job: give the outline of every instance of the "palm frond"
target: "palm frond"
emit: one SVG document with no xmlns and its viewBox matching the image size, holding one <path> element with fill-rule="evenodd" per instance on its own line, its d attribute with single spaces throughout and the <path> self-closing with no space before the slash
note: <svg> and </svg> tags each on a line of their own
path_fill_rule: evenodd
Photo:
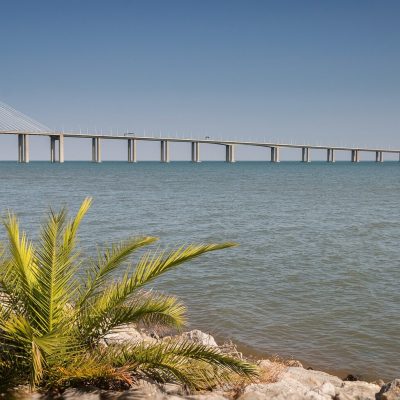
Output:
<svg viewBox="0 0 400 400">
<path fill-rule="evenodd" d="M 46 222 L 42 227 L 40 245 L 37 255 L 37 262 L 39 267 L 36 271 L 36 279 L 37 283 L 33 290 L 34 296 L 32 302 L 34 306 L 35 316 L 38 327 L 43 334 L 52 332 L 60 323 L 65 322 L 65 314 L 64 310 L 66 306 L 71 300 L 74 291 L 72 285 L 72 278 L 76 272 L 72 261 L 65 253 L 61 242 L 62 238 L 66 215 L 66 210 L 63 209 L 58 213 L 51 211 Z"/>
<path fill-rule="evenodd" d="M 73 250 L 76 244 L 76 236 L 81 222 L 88 211 L 90 207 L 92 202 L 92 198 L 86 197 L 82 203 L 77 213 L 73 219 L 68 223 L 64 232 L 63 243 L 63 247 L 67 255 Z"/>
<path fill-rule="evenodd" d="M 93 265 L 88 272 L 88 276 L 87 281 L 84 286 L 84 290 L 78 303 L 81 304 L 97 292 L 106 283 L 109 276 L 123 264 L 137 249 L 150 244 L 158 239 L 154 237 L 136 237 L 123 241 L 117 244 L 114 244 L 110 247 L 105 249 L 102 255 L 99 253 L 97 261 Z"/>
<path fill-rule="evenodd" d="M 134 371 L 148 375 L 161 381 L 173 381 L 197 388 L 204 387 L 216 382 L 225 382 L 230 379 L 232 373 L 249 378 L 257 376 L 258 372 L 257 367 L 245 361 L 223 354 L 218 348 L 214 349 L 204 345 L 187 341 L 182 341 L 170 340 L 157 343 L 141 343 L 129 346 L 110 348 L 109 351 L 114 352 L 113 357 L 116 366 L 131 365 Z"/>
<path fill-rule="evenodd" d="M 75 277 L 81 260 L 76 249 L 78 228 L 91 203 L 91 198 L 86 198 L 82 203 L 75 217 L 68 222 L 66 208 L 56 212 L 51 209 L 42 227 L 37 249 L 28 239 L 25 233 L 20 231 L 18 219 L 11 211 L 3 221 L 8 237 L 6 252 L 0 244 L 0 373 L 3 377 L 10 376 L 28 380 L 32 386 L 50 384 L 72 384 L 76 382 L 85 382 L 99 383 L 102 379 L 127 383 L 131 374 L 147 375 L 162 381 L 177 381 L 192 387 L 204 387 L 219 381 L 223 382 L 232 373 L 251 377 L 256 373 L 253 366 L 243 361 L 224 355 L 218 350 L 190 342 L 165 341 L 158 343 L 138 343 L 120 346 L 111 345 L 104 349 L 98 346 L 99 339 L 121 327 L 134 323 L 179 328 L 185 323 L 185 307 L 177 298 L 150 291 L 144 291 L 143 287 L 164 273 L 181 264 L 208 252 L 234 246 L 233 243 L 186 245 L 170 251 L 147 252 L 134 267 L 127 262 L 135 250 L 154 242 L 156 238 L 144 236 L 130 239 L 108 247 L 91 263 L 85 281 L 80 281 Z M 126 266 L 121 279 L 113 282 L 113 273 Z"/>
<path fill-rule="evenodd" d="M 85 313 L 81 313 L 80 328 L 80 334 L 83 340 L 90 340 L 91 344 L 95 343 L 105 335 L 116 328 L 130 324 L 141 324 L 149 326 L 168 327 L 179 328 L 184 325 L 186 308 L 175 296 L 166 296 L 158 293 L 150 292 L 140 292 L 124 304 L 111 304 L 106 292 L 102 298 L 102 301 L 97 303 L 94 307 L 88 309 Z"/>
<path fill-rule="evenodd" d="M 209 252 L 236 246 L 236 244 L 231 242 L 224 242 L 226 243 L 208 244 L 191 244 L 186 246 L 182 246 L 169 252 L 163 251 L 152 253 L 148 253 L 142 257 L 136 267 L 135 272 L 129 282 L 129 287 L 136 289 L 148 283 L 167 271 L 183 263 L 198 257 Z"/>
<path fill-rule="evenodd" d="M 148 253 L 142 257 L 133 273 L 128 269 L 121 281 L 109 286 L 105 291 L 97 295 L 93 304 L 93 311 L 98 307 L 104 310 L 110 310 L 115 307 L 121 305 L 128 300 L 140 288 L 165 272 L 185 262 L 208 252 L 234 246 L 236 245 L 232 243 L 222 243 L 220 244 L 204 244 L 183 246 L 168 253 L 164 251 L 152 253 Z"/>
<path fill-rule="evenodd" d="M 83 331 L 86 335 L 88 327 L 93 327 L 92 332 L 96 332 L 96 339 L 105 332 L 105 327 L 112 329 L 117 326 L 118 318 L 111 317 L 123 314 L 118 314 L 118 310 L 129 310 L 121 320 L 127 320 L 131 316 L 130 322 L 135 322 L 136 315 L 134 308 L 126 308 L 127 302 L 130 301 L 140 288 L 163 273 L 185 262 L 208 252 L 234 246 L 234 243 L 222 243 L 220 244 L 204 244 L 183 246 L 168 253 L 162 252 L 148 253 L 142 257 L 133 273 L 128 268 L 122 280 L 109 286 L 101 292 L 94 295 L 92 299 L 82 306 L 84 316 L 82 325 Z M 178 308 L 180 314 L 178 319 L 175 306 L 166 310 L 174 312 L 168 314 L 168 320 L 166 313 L 163 320 L 174 326 L 181 326 L 183 322 L 183 309 L 179 306 Z M 148 316 L 153 315 L 155 318 L 156 313 L 148 313 Z M 161 314 L 157 314 L 160 322 Z"/>
<path fill-rule="evenodd" d="M 25 232 L 20 233 L 18 218 L 13 213 L 9 212 L 7 219 L 3 221 L 8 237 L 8 248 L 10 255 L 8 262 L 5 265 L 7 269 L 6 272 L 11 275 L 15 286 L 15 290 L 18 290 L 21 295 L 27 298 L 31 295 L 32 288 L 36 282 L 34 270 L 37 268 L 35 261 L 34 249 L 32 243 L 27 238 Z"/>
</svg>

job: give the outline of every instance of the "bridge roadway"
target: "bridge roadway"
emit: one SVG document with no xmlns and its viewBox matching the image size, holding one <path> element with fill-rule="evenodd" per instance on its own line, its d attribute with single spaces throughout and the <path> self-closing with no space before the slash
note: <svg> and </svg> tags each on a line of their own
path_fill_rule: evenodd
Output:
<svg viewBox="0 0 400 400">
<path fill-rule="evenodd" d="M 280 148 L 291 148 L 302 149 L 301 157 L 301 161 L 306 162 L 311 162 L 311 150 L 327 150 L 326 162 L 335 162 L 335 151 L 342 151 L 350 152 L 352 162 L 360 162 L 360 152 L 371 152 L 375 153 L 375 162 L 383 162 L 383 153 L 398 154 L 400 159 L 400 149 L 375 148 L 342 146 L 334 146 L 299 144 L 294 144 L 259 141 L 261 142 L 232 140 L 219 140 L 211 138 L 206 138 L 202 139 L 196 138 L 158 137 L 140 136 L 133 133 L 117 134 L 80 133 L 72 132 L 40 131 L 0 131 L 0 135 L 18 135 L 18 161 L 24 163 L 28 163 L 30 158 L 29 147 L 29 136 L 46 136 L 50 138 L 50 162 L 64 162 L 64 138 L 86 138 L 92 140 L 92 162 L 101 162 L 101 140 L 127 140 L 128 162 L 137 162 L 136 149 L 137 141 L 155 141 L 160 142 L 160 162 L 170 162 L 169 149 L 169 144 L 172 142 L 192 143 L 192 151 L 191 158 L 193 162 L 200 162 L 200 144 L 212 144 L 225 146 L 226 150 L 225 162 L 235 162 L 235 145 L 263 147 L 270 148 L 271 154 L 271 162 L 280 162 Z"/>
</svg>

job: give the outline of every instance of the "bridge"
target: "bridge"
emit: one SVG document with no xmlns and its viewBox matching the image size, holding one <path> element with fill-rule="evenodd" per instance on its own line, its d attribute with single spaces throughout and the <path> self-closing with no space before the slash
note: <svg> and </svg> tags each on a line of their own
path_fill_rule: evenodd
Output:
<svg viewBox="0 0 400 400">
<path fill-rule="evenodd" d="M 18 137 L 18 162 L 27 164 L 30 160 L 29 137 L 44 136 L 49 137 L 49 157 L 51 162 L 64 163 L 64 139 L 85 138 L 91 140 L 92 146 L 91 161 L 100 164 L 102 142 L 109 140 L 122 140 L 127 142 L 127 162 L 132 163 L 137 162 L 137 142 L 142 141 L 160 142 L 160 161 L 167 164 L 170 160 L 170 144 L 176 142 L 191 143 L 191 160 L 195 163 L 200 162 L 200 148 L 202 144 L 211 144 L 225 147 L 225 161 L 229 163 L 235 162 L 235 147 L 239 145 L 246 146 L 263 147 L 270 151 L 270 161 L 274 163 L 280 162 L 280 148 L 292 148 L 301 150 L 301 161 L 306 163 L 311 162 L 311 150 L 326 150 L 326 162 L 333 163 L 336 159 L 336 152 L 348 152 L 353 163 L 361 162 L 360 153 L 375 153 L 375 162 L 384 162 L 384 154 L 397 154 L 400 162 L 400 149 L 317 145 L 293 144 L 262 141 L 218 140 L 207 137 L 203 139 L 181 138 L 164 136 L 157 137 L 141 136 L 129 131 L 123 134 L 107 134 L 72 132 L 57 132 L 38 122 L 4 103 L 0 102 L 0 135 L 14 135 Z"/>
</svg>

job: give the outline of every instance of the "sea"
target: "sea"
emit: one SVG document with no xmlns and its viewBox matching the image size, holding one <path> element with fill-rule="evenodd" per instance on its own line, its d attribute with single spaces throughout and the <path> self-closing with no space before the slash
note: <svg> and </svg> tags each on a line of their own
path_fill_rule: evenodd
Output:
<svg viewBox="0 0 400 400">
<path fill-rule="evenodd" d="M 180 297 L 188 307 L 188 329 L 200 329 L 214 335 L 219 342 L 232 340 L 241 350 L 258 358 L 276 356 L 296 359 L 315 369 L 358 375 L 366 379 L 392 379 L 400 376 L 400 162 L 372 163 L 282 162 L 278 164 L 263 162 L 205 162 L 197 164 L 178 162 L 163 164 L 156 162 L 104 162 L 100 164 L 85 162 L 67 162 L 63 164 L 0 162 L 0 210 L 4 217 L 9 209 L 17 213 L 30 238 L 37 240 L 39 227 L 50 207 L 57 209 L 65 205 L 73 214 L 87 195 L 93 197 L 93 205 L 80 230 L 79 243 L 85 256 L 96 256 L 98 248 L 137 235 L 152 235 L 160 239 L 153 249 L 168 248 L 193 243 L 234 241 L 237 247 L 211 253 L 180 266 L 166 274 L 149 287 Z M 4 227 L 0 229 L 0 240 L 5 241 Z"/>
</svg>

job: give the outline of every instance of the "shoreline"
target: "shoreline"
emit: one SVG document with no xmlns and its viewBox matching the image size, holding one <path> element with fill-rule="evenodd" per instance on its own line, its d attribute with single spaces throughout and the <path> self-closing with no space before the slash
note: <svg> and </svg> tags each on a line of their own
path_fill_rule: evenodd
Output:
<svg viewBox="0 0 400 400">
<path fill-rule="evenodd" d="M 309 369 L 296 360 L 287 360 L 279 358 L 251 355 L 248 347 L 225 340 L 224 344 L 219 336 L 219 344 L 211 334 L 196 329 L 179 333 L 165 332 L 147 331 L 146 329 L 128 325 L 116 331 L 107 334 L 104 338 L 103 346 L 133 342 L 153 343 L 171 339 L 187 341 L 204 345 L 216 349 L 225 354 L 242 358 L 246 359 L 256 365 L 258 370 L 257 376 L 251 379 L 236 378 L 232 376 L 228 382 L 197 391 L 189 391 L 185 385 L 171 382 L 160 382 L 144 377 L 138 379 L 128 388 L 122 390 L 96 387 L 69 386 L 53 395 L 59 400 L 102 400 L 106 398 L 110 400 L 144 399 L 163 400 L 178 400 L 182 399 L 199 400 L 315 400 L 349 400 L 353 399 L 372 400 L 392 400 L 400 398 L 400 379 L 396 379 L 386 383 L 382 381 L 369 382 L 362 379 L 343 379 L 336 374 L 332 374 L 319 370 Z M 39 392 L 31 393 L 27 389 L 13 393 L 19 395 L 13 398 L 23 400 L 48 400 L 49 393 Z"/>
<path fill-rule="evenodd" d="M 366 374 L 344 368 L 337 369 L 335 368 L 324 368 L 323 366 L 319 366 L 313 363 L 306 361 L 300 357 L 292 357 L 281 354 L 277 354 L 259 351 L 248 345 L 231 339 L 210 333 L 210 335 L 214 336 L 219 344 L 227 341 L 231 342 L 235 345 L 239 352 L 243 354 L 245 358 L 249 358 L 250 360 L 273 359 L 281 360 L 287 362 L 293 361 L 298 362 L 306 369 L 324 372 L 328 374 L 336 376 L 344 380 L 351 375 L 361 381 L 372 382 L 391 379 L 382 377 L 382 376 Z"/>
</svg>

